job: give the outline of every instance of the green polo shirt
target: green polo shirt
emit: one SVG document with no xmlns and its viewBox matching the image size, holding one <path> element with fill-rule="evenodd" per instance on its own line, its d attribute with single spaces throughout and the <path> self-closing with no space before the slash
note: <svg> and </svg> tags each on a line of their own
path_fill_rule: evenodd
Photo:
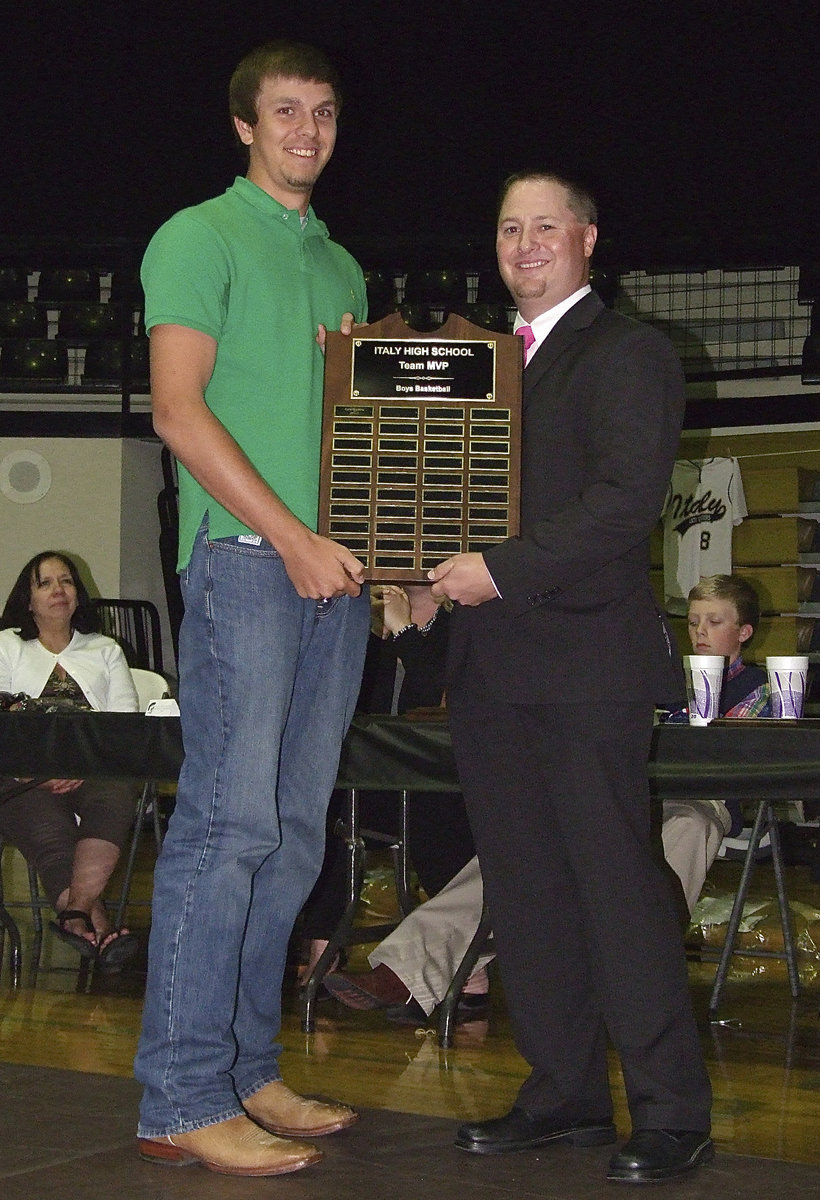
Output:
<svg viewBox="0 0 820 1200">
<path fill-rule="evenodd" d="M 217 340 L 214 371 L 205 393 L 206 404 L 234 438 L 261 475 L 293 513 L 313 530 L 317 521 L 322 413 L 323 355 L 315 341 L 319 323 L 336 330 L 346 310 L 358 320 L 366 319 L 366 298 L 362 270 L 345 249 L 330 240 L 326 227 L 309 208 L 304 228 L 297 210 L 288 210 L 248 179 L 239 176 L 223 195 L 177 213 L 153 236 L 143 260 L 142 279 L 146 297 L 145 324 L 149 331 L 154 325 L 175 324 L 202 331 Z M 189 561 L 194 538 L 206 512 L 213 539 L 252 532 L 219 504 L 180 466 L 180 513 L 179 568 Z"/>
</svg>

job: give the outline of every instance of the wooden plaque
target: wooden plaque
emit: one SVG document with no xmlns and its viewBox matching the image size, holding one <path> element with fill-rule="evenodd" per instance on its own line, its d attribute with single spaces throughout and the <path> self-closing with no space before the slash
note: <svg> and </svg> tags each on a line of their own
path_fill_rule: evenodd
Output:
<svg viewBox="0 0 820 1200">
<path fill-rule="evenodd" d="M 347 336 L 335 331 L 327 334 L 318 532 L 345 545 L 365 564 L 368 581 L 425 581 L 428 569 L 457 552 L 480 551 L 519 532 L 520 512 L 521 393 L 523 358 L 522 338 L 486 330 L 455 314 L 433 333 L 420 333 L 410 329 L 396 312 Z"/>
</svg>

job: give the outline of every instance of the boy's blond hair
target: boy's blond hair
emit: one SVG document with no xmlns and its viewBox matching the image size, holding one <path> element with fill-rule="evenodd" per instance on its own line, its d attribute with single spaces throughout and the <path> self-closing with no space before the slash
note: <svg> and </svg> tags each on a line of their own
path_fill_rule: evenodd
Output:
<svg viewBox="0 0 820 1200">
<path fill-rule="evenodd" d="M 753 631 L 746 643 L 750 641 L 759 622 L 760 616 L 760 608 L 758 596 L 752 585 L 744 578 L 734 575 L 717 574 L 709 577 L 703 577 L 690 591 L 688 597 L 689 606 L 695 601 L 714 599 L 729 601 L 735 606 L 739 625 L 750 625 Z"/>
</svg>

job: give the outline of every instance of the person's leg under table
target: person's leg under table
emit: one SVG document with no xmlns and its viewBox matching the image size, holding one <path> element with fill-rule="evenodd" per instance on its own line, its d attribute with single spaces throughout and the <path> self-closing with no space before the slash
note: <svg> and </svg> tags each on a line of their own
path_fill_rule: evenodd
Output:
<svg viewBox="0 0 820 1200">
<path fill-rule="evenodd" d="M 661 834 L 665 859 L 680 880 L 690 916 L 698 901 L 708 872 L 718 854 L 722 840 L 728 830 L 728 820 L 721 820 L 721 806 L 714 802 L 694 800 L 664 800 L 662 811 L 663 820 Z"/>
<path fill-rule="evenodd" d="M 462 869 L 436 896 L 413 911 L 369 956 L 370 966 L 386 965 L 403 982 L 427 1015 L 442 1001 L 475 933 L 481 918 L 483 903 L 483 884 L 477 858 L 473 857 Z M 492 960 L 493 954 L 484 954 L 477 960 L 476 971 Z"/>
<path fill-rule="evenodd" d="M 42 883 L 49 901 L 56 910 L 60 898 L 70 886 L 75 847 L 79 837 L 73 804 L 68 796 L 53 793 L 46 788 L 33 787 L 1 804 L 0 809 L 0 835 L 17 848 L 36 872 Z"/>
</svg>

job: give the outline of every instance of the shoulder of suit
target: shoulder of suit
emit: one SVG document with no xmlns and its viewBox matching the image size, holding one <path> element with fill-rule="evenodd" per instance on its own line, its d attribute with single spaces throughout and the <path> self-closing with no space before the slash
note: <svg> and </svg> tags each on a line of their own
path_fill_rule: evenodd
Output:
<svg viewBox="0 0 820 1200">
<path fill-rule="evenodd" d="M 578 330 L 591 329 L 597 333 L 605 331 L 624 334 L 642 328 L 642 323 L 621 313 L 606 307 L 596 292 L 592 291 L 581 298 L 562 318 L 562 322 Z"/>
<path fill-rule="evenodd" d="M 616 341 L 632 339 L 649 346 L 675 351 L 669 338 L 661 329 L 648 322 L 605 307 L 594 292 L 583 299 L 588 301 L 594 296 L 598 303 L 588 309 L 583 325 L 592 327 L 596 333 L 606 333 L 609 340 Z M 581 301 L 578 307 L 585 301 Z"/>
</svg>

